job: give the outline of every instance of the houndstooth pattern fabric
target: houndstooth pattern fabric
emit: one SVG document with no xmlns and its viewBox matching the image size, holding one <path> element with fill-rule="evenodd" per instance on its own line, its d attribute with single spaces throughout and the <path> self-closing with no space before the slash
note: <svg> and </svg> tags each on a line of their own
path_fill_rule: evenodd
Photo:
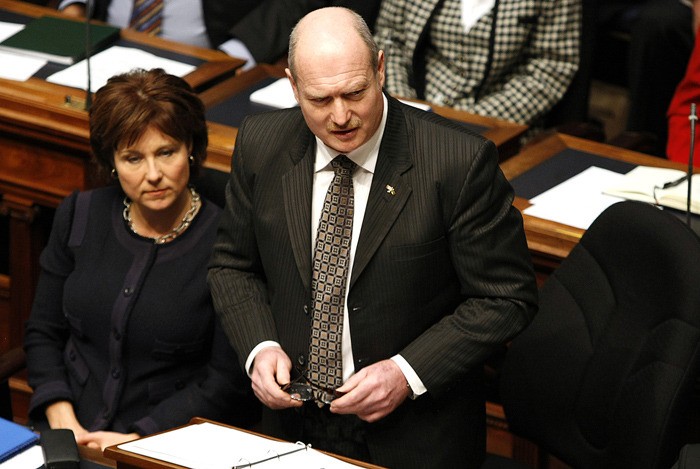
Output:
<svg viewBox="0 0 700 469">
<path fill-rule="evenodd" d="M 375 28 L 375 38 L 386 53 L 387 89 L 394 96 L 416 97 L 416 91 L 411 87 L 414 54 L 425 54 L 426 66 L 425 100 L 436 104 L 448 106 L 482 115 L 533 125 L 559 101 L 569 86 L 578 68 L 580 52 L 581 0 L 502 0 L 498 1 L 493 48 L 489 55 L 489 42 L 494 20 L 493 11 L 484 16 L 466 33 L 461 23 L 460 0 L 426 0 L 419 2 L 408 0 L 383 0 Z M 430 44 L 423 40 L 424 29 L 430 35 Z"/>
<path fill-rule="evenodd" d="M 342 340 L 344 302 L 350 256 L 354 202 L 352 172 L 356 165 L 344 155 L 338 155 L 331 163 L 334 169 L 335 175 L 327 191 L 319 224 L 313 262 L 312 292 L 313 298 L 313 319 L 307 373 L 307 378 L 313 383 L 324 388 L 334 389 L 342 385 Z"/>
<path fill-rule="evenodd" d="M 152 35 L 156 35 L 160 33 L 161 29 L 163 6 L 163 0 L 134 0 L 134 4 L 130 21 L 130 28 Z"/>
</svg>

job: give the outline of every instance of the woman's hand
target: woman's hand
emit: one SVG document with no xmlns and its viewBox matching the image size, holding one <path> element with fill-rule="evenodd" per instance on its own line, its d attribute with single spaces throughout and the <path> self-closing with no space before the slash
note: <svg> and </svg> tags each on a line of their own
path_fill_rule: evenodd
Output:
<svg viewBox="0 0 700 469">
<path fill-rule="evenodd" d="M 51 429 L 68 429 L 72 430 L 77 440 L 81 436 L 89 432 L 80 424 L 76 417 L 72 403 L 68 401 L 57 401 L 46 406 L 45 413 Z"/>
<path fill-rule="evenodd" d="M 95 432 L 89 432 L 82 435 L 76 439 L 77 443 L 94 449 L 98 449 L 102 451 L 107 447 L 119 444 L 124 442 L 133 440 L 139 438 L 139 434 L 135 433 L 126 434 L 122 433 L 105 431 L 99 431 Z"/>
</svg>

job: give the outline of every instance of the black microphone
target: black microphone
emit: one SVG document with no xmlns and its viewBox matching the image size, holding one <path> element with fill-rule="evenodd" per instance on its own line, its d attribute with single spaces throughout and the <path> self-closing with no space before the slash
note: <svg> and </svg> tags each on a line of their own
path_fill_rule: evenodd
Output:
<svg viewBox="0 0 700 469">
<path fill-rule="evenodd" d="M 687 188 L 687 203 L 686 222 L 689 228 L 691 224 L 691 196 L 692 184 L 693 164 L 695 137 L 695 130 L 697 118 L 696 109 L 696 103 L 691 103 L 689 119 L 690 121 L 690 134 L 689 155 L 687 173 L 687 179 L 688 183 Z"/>
<path fill-rule="evenodd" d="M 91 0 L 87 0 L 85 8 L 85 57 L 87 72 L 87 86 L 85 104 L 85 110 L 89 112 L 92 100 L 91 91 L 91 69 L 90 65 L 91 51 L 91 35 L 90 20 L 92 9 Z"/>
</svg>

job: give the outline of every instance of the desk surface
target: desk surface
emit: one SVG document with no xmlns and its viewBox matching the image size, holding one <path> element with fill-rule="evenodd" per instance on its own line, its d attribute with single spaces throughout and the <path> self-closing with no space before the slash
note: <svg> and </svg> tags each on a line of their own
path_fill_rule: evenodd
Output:
<svg viewBox="0 0 700 469">
<path fill-rule="evenodd" d="M 195 89 L 199 89 L 209 84 L 212 78 L 216 78 L 225 73 L 232 72 L 244 65 L 244 60 L 231 57 L 221 51 L 179 43 L 127 29 L 123 29 L 120 35 L 121 39 L 137 44 L 142 45 L 146 48 L 160 50 L 167 54 L 173 54 L 200 59 L 204 64 L 185 78 Z M 0 0 L 0 10 L 19 17 L 37 17 L 46 15 L 55 16 L 64 16 L 54 9 L 15 0 Z"/>
<path fill-rule="evenodd" d="M 501 168 L 507 178 L 516 188 L 516 198 L 514 204 L 521 211 L 530 206 L 529 200 L 518 192 L 518 177 L 526 177 L 528 172 L 537 168 L 553 157 L 568 151 L 578 152 L 582 159 L 604 158 L 609 160 L 623 172 L 622 165 L 629 165 L 629 168 L 639 165 L 666 167 L 685 170 L 685 166 L 679 163 L 613 146 L 560 134 L 551 134 L 523 148 L 519 154 L 501 164 Z M 555 268 L 569 253 L 581 238 L 585 230 L 523 214 L 524 224 L 528 245 L 536 264 L 540 261 L 542 267 Z M 550 181 L 541 181 L 545 185 L 539 189 L 546 189 L 561 181 L 561 175 L 549 174 Z M 521 184 L 520 192 L 528 192 Z M 568 168 L 568 170 L 578 172 L 577 168 Z M 527 196 L 537 195 L 532 193 Z M 590 163 L 580 163 L 585 165 Z"/>
<path fill-rule="evenodd" d="M 0 131 L 5 131 L 37 141 L 58 145 L 66 151 L 74 151 L 87 159 L 89 154 L 87 114 L 82 107 L 85 99 L 85 92 L 78 89 L 49 83 L 37 76 L 25 82 L 0 79 Z M 244 61 L 227 55 L 222 52 L 174 42 L 129 30 L 122 30 L 121 39 L 143 47 L 153 52 L 162 51 L 164 55 L 187 57 L 199 63 L 196 69 L 184 77 L 197 91 L 204 90 L 218 80 L 231 75 L 243 65 Z M 219 126 L 213 133 L 207 165 L 224 170 L 230 168 L 230 157 L 236 132 Z M 13 0 L 0 0 L 0 11 L 27 18 L 45 15 L 61 16 L 55 10 Z M 35 188 L 40 193 L 38 203 L 54 205 L 74 188 L 84 188 L 83 182 L 71 177 L 64 181 L 58 181 L 54 193 L 44 186 Z M 5 169 L 14 173 L 21 167 L 5 168 L 0 165 L 0 171 Z M 68 174 L 61 174 L 59 180 L 63 179 Z M 68 96 L 73 105 L 67 103 Z"/>
</svg>

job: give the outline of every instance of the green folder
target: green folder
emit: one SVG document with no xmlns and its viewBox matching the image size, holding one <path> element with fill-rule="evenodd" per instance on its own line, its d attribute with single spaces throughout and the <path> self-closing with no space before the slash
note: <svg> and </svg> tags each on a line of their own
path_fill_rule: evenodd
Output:
<svg viewBox="0 0 700 469">
<path fill-rule="evenodd" d="M 28 23 L 25 28 L 0 43 L 0 50 L 42 58 L 54 62 L 70 65 L 86 57 L 87 36 L 86 31 L 87 26 L 85 22 L 51 16 L 44 16 L 35 19 Z M 119 38 L 120 29 L 109 25 L 89 23 L 90 47 L 91 54 L 99 51 L 111 45 Z"/>
</svg>

